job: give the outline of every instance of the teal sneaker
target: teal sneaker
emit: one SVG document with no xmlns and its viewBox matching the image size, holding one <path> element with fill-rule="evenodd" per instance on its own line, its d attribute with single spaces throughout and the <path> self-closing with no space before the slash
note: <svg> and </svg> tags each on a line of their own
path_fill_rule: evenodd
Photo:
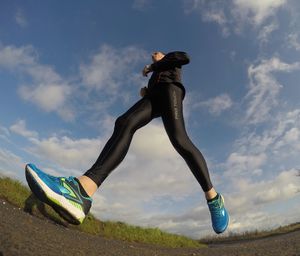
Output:
<svg viewBox="0 0 300 256">
<path fill-rule="evenodd" d="M 212 201 L 207 202 L 209 209 L 211 214 L 212 226 L 214 230 L 217 234 L 223 233 L 227 228 L 229 223 L 229 215 L 224 205 L 224 199 L 222 195 L 220 194 L 218 194 L 216 198 Z"/>
<path fill-rule="evenodd" d="M 25 168 L 26 179 L 31 190 L 36 197 L 43 202 L 49 205 L 63 218 L 72 224 L 78 225 L 82 223 L 85 217 L 89 211 L 91 207 L 92 202 L 92 198 L 82 194 L 79 182 L 76 178 L 72 177 L 57 177 L 49 175 L 45 173 L 39 169 L 33 164 L 27 164 Z"/>
</svg>

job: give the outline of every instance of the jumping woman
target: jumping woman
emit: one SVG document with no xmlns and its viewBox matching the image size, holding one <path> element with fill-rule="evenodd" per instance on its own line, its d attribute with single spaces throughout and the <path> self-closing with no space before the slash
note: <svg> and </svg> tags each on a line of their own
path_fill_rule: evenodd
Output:
<svg viewBox="0 0 300 256">
<path fill-rule="evenodd" d="M 183 158 L 192 172 L 204 192 L 211 215 L 212 225 L 215 232 L 219 234 L 225 231 L 228 225 L 229 219 L 229 215 L 224 206 L 224 199 L 222 195 L 216 192 L 211 182 L 206 162 L 202 154 L 191 141 L 188 136 L 185 127 L 183 113 L 183 100 L 185 96 L 185 89 L 181 81 L 181 67 L 189 63 L 189 58 L 186 53 L 177 51 L 166 54 L 159 52 L 153 52 L 152 57 L 153 63 L 145 66 L 142 72 L 143 76 L 146 76 L 152 72 L 147 87 L 142 88 L 140 92 L 142 98 L 136 103 L 126 112 L 116 119 L 113 134 L 104 147 L 98 158 L 92 167 L 79 177 L 55 177 L 45 173 L 32 164 L 27 164 L 25 168 L 27 182 L 33 193 L 43 202 L 53 207 L 64 219 L 73 224 L 81 224 L 91 207 L 93 195 L 112 171 L 121 163 L 127 153 L 134 134 L 138 129 L 146 125 L 154 118 L 161 117 L 163 123 L 168 136 L 172 144 L 176 150 Z"/>
</svg>

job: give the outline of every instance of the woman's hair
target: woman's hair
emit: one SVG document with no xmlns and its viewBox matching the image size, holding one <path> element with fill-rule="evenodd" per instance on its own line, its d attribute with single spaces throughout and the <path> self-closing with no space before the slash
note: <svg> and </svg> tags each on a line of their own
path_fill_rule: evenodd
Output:
<svg viewBox="0 0 300 256">
<path fill-rule="evenodd" d="M 168 54 L 162 51 L 154 51 L 154 53 L 158 53 L 159 52 L 163 54 L 164 55 Z"/>
</svg>

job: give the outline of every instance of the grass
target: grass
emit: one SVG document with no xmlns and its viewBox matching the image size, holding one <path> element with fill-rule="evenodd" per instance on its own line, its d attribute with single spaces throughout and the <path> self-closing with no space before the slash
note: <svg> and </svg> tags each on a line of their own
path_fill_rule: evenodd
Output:
<svg viewBox="0 0 300 256">
<path fill-rule="evenodd" d="M 213 243 L 231 242 L 236 241 L 247 240 L 264 238 L 274 236 L 291 232 L 298 230 L 300 230 L 300 222 L 296 223 L 294 223 L 289 225 L 283 226 L 281 226 L 275 229 L 267 230 L 261 230 L 247 231 L 243 233 L 237 233 L 229 232 L 227 236 L 211 237 L 207 237 L 200 240 L 200 242 L 208 244 Z"/>
<path fill-rule="evenodd" d="M 206 247 L 205 245 L 186 237 L 167 233 L 162 231 L 157 228 L 143 228 L 135 226 L 128 225 L 124 223 L 120 222 L 106 222 L 103 228 L 103 232 L 105 236 L 109 237 L 113 237 L 118 239 L 122 239 L 127 238 L 125 239 L 129 241 L 136 242 L 149 243 L 159 245 L 166 245 L 173 248 L 184 247 Z"/>
<path fill-rule="evenodd" d="M 104 222 L 100 221 L 91 214 L 89 214 L 81 225 L 77 226 L 70 225 L 65 221 L 50 207 L 42 203 L 33 195 L 29 189 L 20 182 L 7 177 L 0 177 L 0 198 L 4 199 L 14 205 L 23 209 L 27 212 L 40 218 L 47 218 L 61 225 L 87 233 L 95 235 L 100 235 L 110 239 L 118 239 L 133 242 L 137 242 L 175 248 L 184 247 L 195 248 L 206 247 L 206 245 L 195 240 L 182 236 L 167 233 L 162 231 L 157 228 L 143 228 L 126 224 L 121 222 L 112 222 L 108 221 Z"/>
</svg>

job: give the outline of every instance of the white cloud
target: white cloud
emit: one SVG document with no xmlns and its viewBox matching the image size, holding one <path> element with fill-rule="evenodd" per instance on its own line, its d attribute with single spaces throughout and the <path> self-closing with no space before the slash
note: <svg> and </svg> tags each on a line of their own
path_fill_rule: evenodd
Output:
<svg viewBox="0 0 300 256">
<path fill-rule="evenodd" d="M 279 113 L 275 116 L 270 128 L 265 130 L 262 136 L 258 136 L 258 133 L 256 136 L 252 137 L 252 141 L 251 145 L 256 146 L 256 150 L 265 151 L 268 147 L 277 150 L 281 147 L 285 146 L 289 146 L 292 138 L 296 139 L 296 132 L 300 127 L 300 109 L 296 109 L 285 113 Z M 296 140 L 293 142 L 297 142 Z"/>
<path fill-rule="evenodd" d="M 223 1 L 218 0 L 218 1 L 195 0 L 192 1 L 188 0 L 187 0 L 183 0 L 184 6 L 184 11 L 187 15 L 188 14 L 194 11 L 199 11 L 201 15 L 202 20 L 205 22 L 213 22 L 220 26 L 222 30 L 222 34 L 226 37 L 229 36 L 230 32 L 230 25 L 231 21 L 228 17 L 226 12 L 227 12 L 226 6 Z"/>
<path fill-rule="evenodd" d="M 19 87 L 19 93 L 22 98 L 28 101 L 30 101 L 41 107 L 44 110 L 48 112 L 53 111 L 57 111 L 59 114 L 64 106 L 66 99 L 71 93 L 71 89 L 69 85 L 65 84 L 52 84 L 40 84 L 34 87 L 24 86 Z"/>
<path fill-rule="evenodd" d="M 237 15 L 239 20 L 243 20 L 247 19 L 250 22 L 256 26 L 258 26 L 262 24 L 268 18 L 275 15 L 278 10 L 287 3 L 287 0 L 250 0 L 252 1 L 244 0 L 233 0 L 234 10 L 235 15 Z"/>
<path fill-rule="evenodd" d="M 262 43 L 267 43 L 269 40 L 270 34 L 274 31 L 278 29 L 279 27 L 278 23 L 273 21 L 273 22 L 267 25 L 262 28 L 258 35 L 258 40 Z"/>
<path fill-rule="evenodd" d="M 80 175 L 91 166 L 96 159 L 96 157 L 99 151 L 100 141 L 99 139 L 88 139 L 84 138 L 75 140 L 66 136 L 60 137 L 54 136 L 44 139 L 40 139 L 32 140 L 33 144 L 28 150 L 37 156 L 42 158 L 66 169 L 72 170 L 76 170 Z"/>
<path fill-rule="evenodd" d="M 203 19 L 204 17 L 204 20 L 208 21 L 212 21 L 218 23 L 216 24 L 222 25 L 226 24 L 226 20 L 224 12 L 223 12 L 220 10 L 213 10 L 215 11 L 205 13 Z"/>
<path fill-rule="evenodd" d="M 295 127 L 292 128 L 288 131 L 286 133 L 284 137 L 284 140 L 289 143 L 290 142 L 298 141 L 299 139 L 299 129 Z"/>
<path fill-rule="evenodd" d="M 37 54 L 32 46 L 14 47 L 16 46 L 6 46 L 4 47 L 0 45 L 0 66 L 11 69 L 20 68 L 26 68 L 26 66 L 30 66 L 35 65 L 37 56 Z"/>
<path fill-rule="evenodd" d="M 228 28 L 227 25 L 228 22 L 223 10 L 221 9 L 215 9 L 213 8 L 203 13 L 202 17 L 204 21 L 209 22 L 214 22 L 218 24 L 222 29 L 222 33 L 225 37 L 229 35 L 230 33 Z"/>
<path fill-rule="evenodd" d="M 38 138 L 38 133 L 34 131 L 31 131 L 27 129 L 25 120 L 20 120 L 18 121 L 10 127 L 10 130 L 15 133 L 20 135 L 29 139 L 32 138 Z"/>
<path fill-rule="evenodd" d="M 112 47 L 108 45 L 104 45 L 91 57 L 89 62 L 80 65 L 80 72 L 77 82 L 70 83 L 67 79 L 62 78 L 51 66 L 39 63 L 38 55 L 35 49 L 31 46 L 25 46 L 17 47 L 10 45 L 6 46 L 0 46 L 0 67 L 8 69 L 13 73 L 21 74 L 30 80 L 22 84 L 18 89 L 19 97 L 36 105 L 46 112 L 55 112 L 66 121 L 72 121 L 80 115 L 85 116 L 87 110 L 91 118 L 98 121 L 100 115 L 117 100 L 121 100 L 125 103 L 129 101 L 130 95 L 125 93 L 119 93 L 122 86 L 122 92 L 131 90 L 133 86 L 137 87 L 146 86 L 147 80 L 142 78 L 140 70 L 142 66 L 141 63 L 145 64 L 147 60 L 150 61 L 150 55 L 143 50 L 134 46 L 130 46 L 118 49 Z M 91 109 L 94 109 L 91 115 Z M 95 113 L 97 109 L 97 117 Z"/>
<path fill-rule="evenodd" d="M 230 214 L 230 224 L 227 232 L 242 232 L 258 229 L 266 229 L 273 228 L 280 225 L 290 223 L 297 221 L 300 211 L 296 205 L 296 211 L 291 214 L 281 214 L 280 210 L 272 208 L 273 204 L 285 206 L 289 205 L 288 200 L 297 200 L 297 190 L 300 186 L 300 179 L 294 179 L 297 174 L 297 170 L 293 169 L 290 170 L 282 171 L 268 180 L 261 180 L 252 182 L 246 179 L 235 180 L 234 186 L 230 184 L 231 188 L 229 192 L 225 194 L 225 204 Z M 212 230 L 210 217 L 208 209 L 204 200 L 200 200 L 197 204 L 183 211 L 168 213 L 158 213 L 151 215 L 146 215 L 143 223 L 158 227 L 169 232 L 182 234 L 186 234 L 195 238 L 203 237 L 209 235 L 215 235 Z"/>
<path fill-rule="evenodd" d="M 296 159 L 300 152 L 300 110 L 298 109 L 288 112 L 279 112 L 271 119 L 269 123 L 258 131 L 255 127 L 252 132 L 248 127 L 233 144 L 233 150 L 229 155 L 226 162 L 223 167 L 228 178 L 246 176 L 250 174 L 254 177 L 256 176 L 260 176 L 265 172 L 278 166 L 282 166 L 284 163 L 288 163 L 289 168 L 297 163 Z"/>
<path fill-rule="evenodd" d="M 156 226 L 163 230 L 173 233 L 178 234 L 185 234 L 196 239 L 200 239 L 199 238 L 209 234 L 213 234 L 210 217 L 209 211 L 205 201 L 203 201 L 198 203 L 198 205 L 191 208 L 185 210 L 181 213 L 177 214 L 158 214 L 154 216 L 148 217 L 145 221 L 149 222 L 151 226 Z"/>
<path fill-rule="evenodd" d="M 26 127 L 26 120 L 20 120 L 13 124 L 10 128 L 11 131 L 22 136 L 28 140 L 31 144 L 26 144 L 25 149 L 28 152 L 45 161 L 52 166 L 61 168 L 64 170 L 68 170 L 72 172 L 72 173 L 76 172 L 81 175 L 83 171 L 89 168 L 93 164 L 96 159 L 98 155 L 101 144 L 101 140 L 97 138 L 93 139 L 83 138 L 77 139 L 73 139 L 67 136 L 53 135 L 47 138 L 40 138 L 38 132 L 30 130 Z"/>
<path fill-rule="evenodd" d="M 244 0 L 219 1 L 197 0 L 183 0 L 184 4 L 184 10 L 186 14 L 196 11 L 200 12 L 202 20 L 205 22 L 212 22 L 217 24 L 221 29 L 223 36 L 227 37 L 232 33 L 240 34 L 241 32 L 246 30 L 249 26 L 256 31 L 258 31 L 258 38 L 260 41 L 267 42 L 270 35 L 274 30 L 278 28 L 275 21 L 277 12 L 282 8 L 288 5 L 288 0 L 250 0 L 252 1 Z"/>
<path fill-rule="evenodd" d="M 0 172 L 2 175 L 20 179 L 24 175 L 23 172 L 25 164 L 21 157 L 20 157 L 8 150 L 0 148 Z"/>
<path fill-rule="evenodd" d="M 91 57 L 91 62 L 87 64 L 82 64 L 80 67 L 81 75 L 83 80 L 83 84 L 93 89 L 101 90 L 107 92 L 105 93 L 113 94 L 117 93 L 119 88 L 127 79 L 131 78 L 134 73 L 132 69 L 135 65 L 141 61 L 145 61 L 147 58 L 146 52 L 142 50 L 135 47 L 127 47 L 119 50 L 111 47 L 107 45 L 103 45 L 98 53 Z"/>
<path fill-rule="evenodd" d="M 234 61 L 237 54 L 236 51 L 231 51 L 230 54 L 230 58 L 233 62 Z"/>
<path fill-rule="evenodd" d="M 7 141 L 10 134 L 9 130 L 5 127 L 0 125 L 0 138 L 5 140 Z"/>
<path fill-rule="evenodd" d="M 280 90 L 283 86 L 275 79 L 274 73 L 279 72 L 291 72 L 300 69 L 300 62 L 297 62 L 290 64 L 283 62 L 277 57 L 274 57 L 268 60 L 262 60 L 257 66 L 251 65 L 248 69 L 248 75 L 250 82 L 249 90 L 245 98 L 248 103 L 245 119 L 248 123 L 254 123 L 252 124 L 263 122 L 267 120 L 269 116 L 270 112 L 278 103 L 278 97 Z"/>
<path fill-rule="evenodd" d="M 236 179 L 232 184 L 236 184 L 235 189 L 226 198 L 226 204 L 231 214 L 231 224 L 229 228 L 230 230 L 239 232 L 241 231 L 258 229 L 266 229 L 271 228 L 283 222 L 288 222 L 285 218 L 289 218 L 285 214 L 277 216 L 280 212 L 280 209 L 274 210 L 274 207 L 271 213 L 268 207 L 272 207 L 272 204 L 280 205 L 284 206 L 286 203 L 288 206 L 288 200 L 296 200 L 297 196 L 297 190 L 300 186 L 300 179 L 296 179 L 297 170 L 291 168 L 290 170 L 282 171 L 270 178 L 257 181 L 250 181 L 250 178 L 240 179 Z M 253 218 L 255 214 L 259 214 L 260 217 Z M 289 222 L 293 222 L 292 218 Z M 274 220 L 276 216 L 277 221 Z M 274 216 L 274 219 L 271 216 Z"/>
<path fill-rule="evenodd" d="M 27 27 L 28 26 L 28 22 L 24 12 L 22 9 L 18 9 L 15 15 L 15 20 L 18 25 L 23 28 Z"/>
<path fill-rule="evenodd" d="M 298 109 L 288 112 L 281 112 L 274 116 L 272 120 L 266 125 L 257 130 L 257 127 L 251 131 L 248 126 L 241 134 L 239 138 L 233 144 L 233 149 L 230 153 L 226 161 L 222 166 L 225 176 L 230 182 L 237 183 L 240 177 L 250 177 L 253 179 L 267 175 L 271 172 L 273 173 L 278 167 L 283 168 L 291 168 L 299 165 L 298 156 L 300 152 L 300 110 Z"/>
<path fill-rule="evenodd" d="M 226 175 L 231 176 L 235 176 L 237 175 L 253 173 L 254 170 L 257 174 L 257 170 L 262 167 L 262 165 L 266 162 L 267 156 L 263 153 L 255 155 L 245 155 L 238 153 L 234 152 L 236 153 L 231 153 L 227 161 L 227 170 L 229 170 L 225 172 Z"/>
<path fill-rule="evenodd" d="M 218 96 L 217 96 L 214 98 L 209 99 L 205 101 L 201 102 L 195 104 L 194 107 L 203 107 L 208 108 L 208 111 L 212 114 L 217 116 L 221 114 L 223 111 L 227 110 L 232 107 L 233 103 L 229 95 L 227 94 L 222 94 Z"/>
<path fill-rule="evenodd" d="M 274 144 L 274 148 L 275 152 L 283 152 L 282 157 L 299 155 L 298 154 L 300 150 L 300 110 L 295 110 L 295 111 L 287 113 L 287 117 L 281 121 L 281 130 L 280 137 L 276 140 Z"/>
<path fill-rule="evenodd" d="M 288 44 L 288 45 L 290 48 L 294 48 L 295 50 L 300 51 L 300 42 L 298 40 L 298 34 L 296 33 L 292 33 L 288 35 L 288 40 L 287 38 Z"/>
<path fill-rule="evenodd" d="M 34 81 L 41 83 L 51 83 L 58 82 L 62 81 L 62 79 L 58 73 L 53 69 L 53 67 L 47 65 L 39 64 L 37 58 L 33 64 L 34 65 L 30 65 L 23 68 L 25 68 L 25 72 L 29 75 L 34 79 Z"/>
<path fill-rule="evenodd" d="M 52 67 L 38 63 L 38 55 L 32 46 L 14 47 L 16 46 L 6 46 L 4 47 L 0 47 L 0 66 L 8 69 L 14 72 L 18 72 L 27 75 L 31 80 L 32 85 L 24 85 L 19 88 L 19 95 L 25 100 L 29 101 L 47 111 L 54 111 L 67 120 L 73 119 L 74 116 L 67 104 L 68 99 L 71 93 L 71 86 L 56 73 Z M 70 114 L 68 116 L 64 113 Z"/>
<path fill-rule="evenodd" d="M 254 205 L 258 205 L 280 201 L 286 200 L 293 197 L 297 196 L 297 190 L 300 186 L 300 180 L 296 179 L 296 176 L 298 172 L 295 168 L 290 170 L 282 171 L 277 174 L 273 179 L 258 181 L 256 182 L 244 181 L 242 189 L 238 191 L 242 191 L 242 197 L 246 197 L 248 200 L 242 198 L 237 203 L 234 199 L 229 199 L 229 204 L 232 204 L 232 206 L 237 207 L 236 203 L 240 204 L 239 205 L 239 211 L 242 212 L 246 211 Z"/>
<path fill-rule="evenodd" d="M 146 158 L 147 160 L 156 159 L 169 159 L 175 156 L 173 154 L 177 154 L 173 148 L 167 136 L 164 127 L 160 124 L 156 122 L 150 124 L 135 133 L 134 142 L 131 149 L 135 152 L 142 152 L 143 158 Z"/>
<path fill-rule="evenodd" d="M 95 127 L 99 127 L 99 130 L 102 130 L 103 123 L 98 121 L 107 116 L 109 112 L 109 108 L 113 106 L 116 102 L 123 104 L 127 107 L 132 100 L 136 100 L 136 95 L 139 95 L 139 87 L 146 86 L 147 79 L 143 78 L 140 71 L 147 61 L 150 61 L 150 54 L 147 54 L 144 50 L 134 46 L 130 46 L 121 48 L 115 48 L 108 45 L 102 45 L 98 51 L 91 56 L 87 62 L 80 65 L 80 85 L 74 93 L 77 101 L 81 103 L 81 108 L 75 107 L 82 117 Z M 133 90 L 136 94 L 132 94 Z"/>
<path fill-rule="evenodd" d="M 151 2 L 151 0 L 134 0 L 133 4 L 132 5 L 132 6 L 134 9 L 142 11 L 149 7 L 149 6 Z"/>
</svg>

